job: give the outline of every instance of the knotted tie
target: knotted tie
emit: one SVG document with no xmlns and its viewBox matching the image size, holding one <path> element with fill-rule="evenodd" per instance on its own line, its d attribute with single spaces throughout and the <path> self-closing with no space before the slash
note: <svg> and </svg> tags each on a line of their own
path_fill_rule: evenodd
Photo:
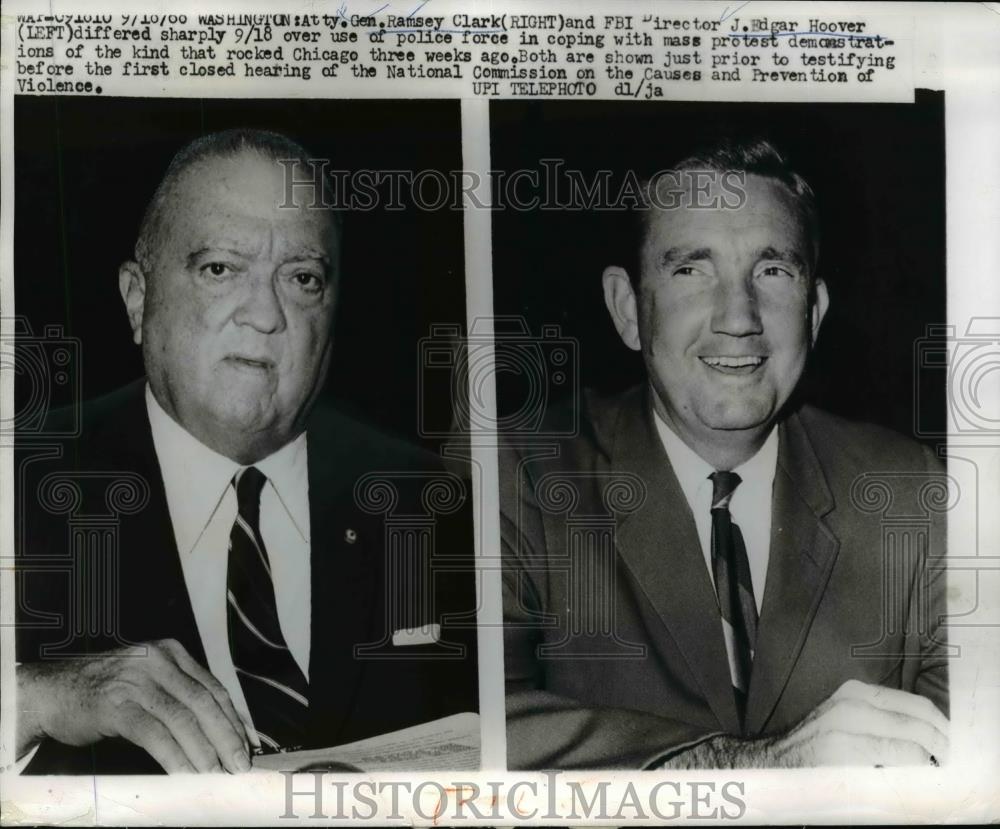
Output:
<svg viewBox="0 0 1000 829">
<path fill-rule="evenodd" d="M 745 724 L 746 699 L 755 647 L 758 618 L 746 548 L 738 525 L 733 523 L 729 507 L 732 496 L 742 479 L 734 472 L 716 472 L 709 476 L 713 483 L 711 549 L 713 573 L 729 658 L 731 676 L 742 728 Z"/>
<path fill-rule="evenodd" d="M 260 532 L 260 497 L 266 478 L 255 466 L 239 471 L 234 479 L 238 505 L 238 513 L 231 532 L 228 558 L 227 599 L 228 632 L 231 654 L 263 752 L 293 749 L 303 744 L 308 706 L 308 683 L 287 646 L 280 627 L 268 556 Z"/>
</svg>

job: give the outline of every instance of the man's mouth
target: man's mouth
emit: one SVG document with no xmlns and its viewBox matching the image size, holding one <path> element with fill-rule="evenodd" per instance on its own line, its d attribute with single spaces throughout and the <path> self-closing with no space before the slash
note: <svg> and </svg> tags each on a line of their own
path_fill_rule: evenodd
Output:
<svg viewBox="0 0 1000 829">
<path fill-rule="evenodd" d="M 250 371 L 260 371 L 264 372 L 269 371 L 274 368 L 274 362 L 267 358 L 236 354 L 231 354 L 226 357 L 226 361 L 238 368 Z"/>
<path fill-rule="evenodd" d="M 767 357 L 752 355 L 740 356 L 717 355 L 713 356 L 700 356 L 699 359 L 710 368 L 721 373 L 735 375 L 748 375 L 753 373 L 766 362 Z"/>
</svg>

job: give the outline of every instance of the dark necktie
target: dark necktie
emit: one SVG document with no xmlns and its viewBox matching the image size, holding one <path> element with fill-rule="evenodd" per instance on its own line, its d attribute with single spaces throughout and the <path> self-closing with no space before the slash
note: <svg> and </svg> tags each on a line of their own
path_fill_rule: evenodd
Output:
<svg viewBox="0 0 1000 829">
<path fill-rule="evenodd" d="M 742 479 L 734 472 L 715 472 L 710 477 L 713 483 L 711 549 L 713 575 L 731 663 L 731 674 L 742 729 L 745 725 L 746 694 L 748 690 L 756 639 L 758 617 L 746 548 L 739 527 L 732 520 L 729 505 L 733 494 Z"/>
<path fill-rule="evenodd" d="M 304 744 L 305 724 L 308 711 L 308 687 L 306 679 L 289 650 L 280 628 L 268 556 L 260 532 L 260 497 L 266 478 L 255 466 L 239 471 L 234 479 L 238 505 L 238 513 L 230 535 L 227 583 L 227 608 L 229 643 L 233 660 L 263 752 L 294 749 Z"/>
</svg>

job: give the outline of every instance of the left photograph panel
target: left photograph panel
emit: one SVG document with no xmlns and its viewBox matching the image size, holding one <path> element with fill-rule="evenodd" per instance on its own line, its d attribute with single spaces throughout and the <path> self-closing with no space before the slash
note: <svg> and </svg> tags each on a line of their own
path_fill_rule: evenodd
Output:
<svg viewBox="0 0 1000 829">
<path fill-rule="evenodd" d="M 465 421 L 446 368 L 461 364 L 466 323 L 462 213 L 430 190 L 463 165 L 459 101 L 147 99 L 15 97 L 14 345 L 17 764 L 23 774 L 141 774 L 275 770 L 387 771 L 479 768 L 473 510 L 469 471 L 452 441 L 448 425 Z"/>
</svg>

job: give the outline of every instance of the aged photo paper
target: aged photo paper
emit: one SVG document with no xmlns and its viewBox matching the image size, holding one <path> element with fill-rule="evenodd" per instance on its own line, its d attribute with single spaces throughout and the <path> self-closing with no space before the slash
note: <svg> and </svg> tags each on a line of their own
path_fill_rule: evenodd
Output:
<svg viewBox="0 0 1000 829">
<path fill-rule="evenodd" d="M 598 825 L 996 822 L 1000 816 L 1000 235 L 1000 4 L 622 0 L 341 0 L 279 4 L 12 0 L 0 20 L 0 818 L 4 825 Z"/>
</svg>

